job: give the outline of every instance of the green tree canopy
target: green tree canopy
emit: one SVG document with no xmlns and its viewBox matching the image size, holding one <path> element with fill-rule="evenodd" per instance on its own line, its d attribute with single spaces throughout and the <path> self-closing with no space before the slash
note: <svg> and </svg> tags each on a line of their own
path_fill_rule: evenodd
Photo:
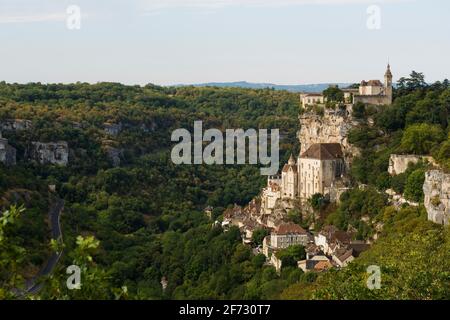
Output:
<svg viewBox="0 0 450 320">
<path fill-rule="evenodd" d="M 431 125 L 426 123 L 422 123 L 409 126 L 405 131 L 402 138 L 401 143 L 401 149 L 408 153 L 412 153 L 421 155 L 430 153 L 432 149 L 439 145 L 445 138 L 443 130 L 437 125 Z"/>
</svg>

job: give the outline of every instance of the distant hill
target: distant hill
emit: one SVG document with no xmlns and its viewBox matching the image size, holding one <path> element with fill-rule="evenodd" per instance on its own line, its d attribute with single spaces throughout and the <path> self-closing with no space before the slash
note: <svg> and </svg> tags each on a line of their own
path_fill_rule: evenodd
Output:
<svg viewBox="0 0 450 320">
<path fill-rule="evenodd" d="M 215 87 L 233 87 L 244 88 L 257 89 L 272 88 L 276 90 L 284 90 L 292 92 L 309 92 L 314 93 L 321 92 L 326 89 L 331 85 L 337 85 L 342 88 L 351 85 L 347 83 L 324 83 L 316 84 L 294 85 L 279 85 L 268 83 L 252 83 L 244 81 L 238 82 L 216 82 L 197 84 L 192 84 L 192 86 L 197 87 L 208 87 L 206 86 Z M 179 86 L 190 86 L 188 85 L 176 85 Z"/>
</svg>

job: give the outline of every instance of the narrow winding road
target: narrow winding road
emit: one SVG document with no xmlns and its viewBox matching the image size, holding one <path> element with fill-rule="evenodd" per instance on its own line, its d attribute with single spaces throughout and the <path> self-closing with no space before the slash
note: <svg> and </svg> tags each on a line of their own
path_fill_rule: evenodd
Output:
<svg viewBox="0 0 450 320">
<path fill-rule="evenodd" d="M 40 270 L 38 274 L 31 279 L 27 281 L 26 285 L 26 289 L 22 291 L 17 290 L 17 294 L 20 296 L 23 296 L 27 294 L 37 294 L 42 288 L 42 284 L 38 280 L 42 277 L 47 276 L 51 274 L 58 263 L 63 253 L 63 251 L 59 252 L 54 252 L 47 262 L 45 266 Z M 64 200 L 57 198 L 50 204 L 49 212 L 49 216 L 51 228 L 52 239 L 62 243 L 62 234 L 60 222 L 60 217 L 64 209 Z"/>
</svg>

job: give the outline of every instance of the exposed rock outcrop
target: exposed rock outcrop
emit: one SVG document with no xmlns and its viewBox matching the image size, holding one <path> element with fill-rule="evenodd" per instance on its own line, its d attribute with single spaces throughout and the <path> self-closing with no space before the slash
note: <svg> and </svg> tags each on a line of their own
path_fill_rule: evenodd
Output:
<svg viewBox="0 0 450 320">
<path fill-rule="evenodd" d="M 429 220 L 439 224 L 447 225 L 449 224 L 450 210 L 450 174 L 446 174 L 440 170 L 432 170 L 425 173 L 425 181 L 423 187 L 425 197 L 424 200 L 424 204 L 427 211 Z"/>
<path fill-rule="evenodd" d="M 16 149 L 8 144 L 8 140 L 4 138 L 2 138 L 0 133 L 0 162 L 8 166 L 11 166 L 16 164 Z"/>
<path fill-rule="evenodd" d="M 419 161 L 423 161 L 426 160 L 432 163 L 434 162 L 432 158 L 433 157 L 428 156 L 416 155 L 405 155 L 391 154 L 389 161 L 389 166 L 388 171 L 390 175 L 396 175 L 400 174 L 404 172 L 408 169 L 409 164 L 415 164 L 419 162 Z"/>
<path fill-rule="evenodd" d="M 55 164 L 63 166 L 67 165 L 69 161 L 69 150 L 68 143 L 64 141 L 58 142 L 52 142 L 48 143 L 38 142 L 32 142 L 30 157 L 41 164 Z"/>
<path fill-rule="evenodd" d="M 122 124 L 122 123 L 115 124 L 113 123 L 104 123 L 103 126 L 104 131 L 109 135 L 113 136 L 117 136 L 122 130 L 123 125 Z"/>
<path fill-rule="evenodd" d="M 119 167 L 121 163 L 121 159 L 123 156 L 123 150 L 121 149 L 115 148 L 111 146 L 106 146 L 105 145 L 104 150 L 106 153 L 108 158 L 111 162 L 114 167 Z"/>
<path fill-rule="evenodd" d="M 32 128 L 32 123 L 30 120 L 22 119 L 6 119 L 0 123 L 0 129 L 6 131 L 18 131 L 27 130 Z"/>
<path fill-rule="evenodd" d="M 300 116 L 300 122 L 301 128 L 299 134 L 299 138 L 301 145 L 301 154 L 303 154 L 311 145 L 319 143 L 337 143 L 341 144 L 347 166 L 351 164 L 353 157 L 354 157 L 360 154 L 359 149 L 352 145 L 348 141 L 348 134 L 351 129 L 358 125 L 358 122 L 354 121 L 351 116 L 349 110 L 344 109 L 332 110 L 326 108 L 323 115 L 315 113 L 306 113 Z"/>
<path fill-rule="evenodd" d="M 121 161 L 124 157 L 124 150 L 118 147 L 118 143 L 116 141 L 110 140 L 103 140 L 102 143 L 102 149 L 103 151 L 111 162 L 114 167 L 119 167 L 121 163 Z"/>
</svg>

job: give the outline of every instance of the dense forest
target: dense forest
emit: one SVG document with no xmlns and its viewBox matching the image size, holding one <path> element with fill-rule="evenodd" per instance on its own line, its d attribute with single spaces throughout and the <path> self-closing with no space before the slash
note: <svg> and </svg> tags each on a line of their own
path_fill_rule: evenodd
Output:
<svg viewBox="0 0 450 320">
<path fill-rule="evenodd" d="M 383 235 L 369 250 L 347 268 L 323 273 L 305 273 L 289 262 L 303 255 L 302 248 L 293 248 L 284 253 L 286 263 L 280 274 L 265 264 L 265 257 L 242 244 L 239 228 L 232 228 L 226 232 L 212 222 L 220 219 L 224 210 L 235 204 L 244 205 L 257 195 L 266 182 L 256 165 L 175 165 L 170 161 L 171 131 L 180 128 L 192 129 L 194 121 L 203 120 L 204 128 L 280 128 L 281 163 L 286 162 L 290 154 L 298 154 L 299 98 L 297 94 L 269 89 L 205 88 L 167 88 L 155 86 L 127 86 L 113 83 L 85 84 L 0 84 L 0 122 L 9 119 L 27 119 L 33 123 L 29 130 L 3 130 L 2 134 L 17 150 L 17 165 L 8 167 L 0 164 L 0 272 L 0 298 L 15 298 L 14 292 L 38 271 L 54 251 L 64 251 L 62 259 L 51 276 L 42 278 L 43 287 L 38 296 L 44 299 L 295 299 L 450 298 L 450 230 L 427 221 L 424 206 L 396 209 L 389 206 L 383 192 L 390 187 L 419 203 L 422 199 L 421 185 L 428 163 L 419 163 L 397 177 L 390 177 L 387 172 L 389 154 L 402 152 L 432 155 L 446 170 L 450 170 L 450 88 L 447 80 L 428 85 L 420 73 L 412 73 L 410 77 L 400 79 L 392 107 L 355 106 L 354 115 L 362 123 L 350 133 L 350 141 L 362 150 L 361 156 L 355 159 L 351 174 L 355 188 L 343 195 L 339 206 L 326 208 L 327 215 L 321 223 L 333 224 L 343 230 L 353 225 L 358 231 L 358 238 L 365 239 L 374 232 L 372 226 L 361 223 L 360 217 L 366 215 L 385 224 Z M 70 148 L 69 166 L 41 165 L 29 160 L 27 149 L 32 141 L 67 141 Z M 66 201 L 62 217 L 63 243 L 51 242 L 47 210 L 56 196 Z M 385 276 L 383 290 L 370 291 L 365 287 L 366 265 L 379 264 Z M 82 269 L 82 290 L 68 290 L 66 268 L 74 263 Z M 107 146 L 121 150 L 119 167 L 108 157 Z M 105 124 L 120 125 L 121 131 L 113 135 L 105 131 Z M 203 211 L 208 205 L 214 208 L 210 220 Z M 56 193 L 49 192 L 48 185 L 55 185 Z M 362 184 L 368 187 L 363 190 L 355 186 Z M 161 281 L 168 281 L 164 290 Z"/>
</svg>

